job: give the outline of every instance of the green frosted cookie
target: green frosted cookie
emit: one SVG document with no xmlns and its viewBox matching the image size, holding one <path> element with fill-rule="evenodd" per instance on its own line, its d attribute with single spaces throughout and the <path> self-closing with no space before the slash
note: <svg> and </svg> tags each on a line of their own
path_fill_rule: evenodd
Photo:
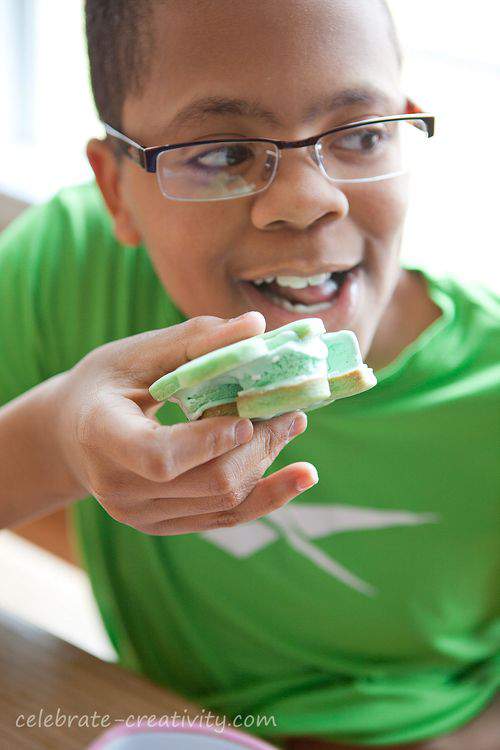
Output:
<svg viewBox="0 0 500 750">
<path fill-rule="evenodd" d="M 351 331 L 343 331 L 327 334 L 320 318 L 305 318 L 204 355 L 157 380 L 150 388 L 151 395 L 159 401 L 168 400 L 178 403 L 189 419 L 226 414 L 236 414 L 258 420 L 298 409 L 307 411 L 371 387 L 376 383 L 373 372 L 363 364 L 356 337 Z"/>
<path fill-rule="evenodd" d="M 241 362 L 253 359 L 267 352 L 267 347 L 258 335 L 208 353 L 182 365 L 174 371 L 163 376 L 152 384 L 149 391 L 153 398 L 159 401 L 165 401 L 179 389 L 203 383 L 230 370 Z"/>
</svg>

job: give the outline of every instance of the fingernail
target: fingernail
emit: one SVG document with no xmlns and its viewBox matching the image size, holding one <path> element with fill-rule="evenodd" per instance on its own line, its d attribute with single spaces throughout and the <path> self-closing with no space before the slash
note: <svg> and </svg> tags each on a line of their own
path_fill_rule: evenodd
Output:
<svg viewBox="0 0 500 750">
<path fill-rule="evenodd" d="M 248 419 L 243 419 L 236 423 L 234 434 L 236 445 L 244 444 L 250 441 L 253 435 L 253 426 L 252 422 Z"/>
<path fill-rule="evenodd" d="M 265 317 L 258 311 L 248 311 L 234 318 L 228 319 L 227 321 L 228 323 L 237 321 L 251 315 L 256 316 L 258 316 L 262 318 Z"/>
<path fill-rule="evenodd" d="M 319 482 L 318 473 L 315 466 L 311 464 L 309 464 L 310 469 L 312 476 L 306 477 L 302 477 L 296 482 L 296 487 L 299 492 L 305 491 Z"/>
<path fill-rule="evenodd" d="M 294 419 L 290 426 L 288 436 L 288 440 L 290 440 L 296 436 L 304 432 L 307 426 L 307 418 L 304 412 L 300 412 Z"/>
</svg>

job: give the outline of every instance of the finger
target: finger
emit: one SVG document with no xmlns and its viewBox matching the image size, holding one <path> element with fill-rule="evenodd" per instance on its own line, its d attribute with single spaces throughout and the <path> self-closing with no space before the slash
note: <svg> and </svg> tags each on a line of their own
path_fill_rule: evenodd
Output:
<svg viewBox="0 0 500 750">
<path fill-rule="evenodd" d="M 118 368 L 128 373 L 133 372 L 138 385 L 147 388 L 158 378 L 184 364 L 206 353 L 225 346 L 264 332 L 266 323 L 263 315 L 257 311 L 250 311 L 236 318 L 228 320 L 212 316 L 198 316 L 177 325 L 140 334 L 129 338 Z"/>
<path fill-rule="evenodd" d="M 272 463 L 282 448 L 293 438 L 304 431 L 307 425 L 306 415 L 302 412 L 293 412 L 267 421 L 253 424 L 253 438 L 248 442 L 232 449 L 185 472 L 166 482 L 145 481 L 143 474 L 129 474 L 127 478 L 127 494 L 132 500 L 147 501 L 154 497 L 171 498 L 214 498 L 231 495 L 236 492 L 241 492 L 241 488 L 253 486 Z M 214 440 L 216 430 L 219 426 L 219 420 L 232 418 L 217 417 L 190 424 L 195 425 L 211 421 L 214 425 L 206 440 Z M 123 451 L 120 447 L 117 451 L 110 448 L 107 455 L 112 453 L 123 463 Z"/>
<path fill-rule="evenodd" d="M 158 523 L 166 520 L 208 514 L 218 513 L 235 509 L 249 496 L 261 478 L 260 476 L 226 495 L 202 497 L 165 497 L 142 500 L 138 502 L 134 500 L 127 508 L 130 518 L 141 525 Z M 299 479 L 303 472 L 303 463 L 298 463 L 286 468 L 295 467 L 298 471 Z"/>
<path fill-rule="evenodd" d="M 145 416 L 138 405 L 119 394 L 107 394 L 105 399 L 96 403 L 91 411 L 86 414 L 79 431 L 80 442 L 87 450 L 104 455 L 121 467 L 153 482 L 169 482 L 188 470 L 222 455 L 251 439 L 253 434 L 253 426 L 250 420 L 237 417 L 216 417 L 189 423 L 180 423 L 169 426 L 164 426 Z M 164 494 L 156 491 L 148 497 Z"/>
<path fill-rule="evenodd" d="M 198 532 L 228 527 L 254 520 L 268 514 L 281 507 L 298 495 L 316 484 L 318 480 L 317 472 L 314 466 L 306 462 L 301 462 L 290 465 L 259 481 L 253 490 L 245 500 L 235 508 L 206 514 L 164 520 L 154 523 L 141 525 L 139 529 L 145 533 L 157 535 L 173 535 Z"/>
<path fill-rule="evenodd" d="M 253 423 L 253 436 L 251 440 L 203 464 L 197 466 L 179 475 L 175 479 L 156 488 L 144 485 L 136 488 L 140 493 L 137 497 L 147 498 L 156 497 L 201 497 L 226 495 L 257 481 L 264 473 L 287 443 L 306 429 L 308 417 L 302 412 L 292 412 L 269 420 Z M 221 417 L 211 419 L 223 419 Z"/>
</svg>

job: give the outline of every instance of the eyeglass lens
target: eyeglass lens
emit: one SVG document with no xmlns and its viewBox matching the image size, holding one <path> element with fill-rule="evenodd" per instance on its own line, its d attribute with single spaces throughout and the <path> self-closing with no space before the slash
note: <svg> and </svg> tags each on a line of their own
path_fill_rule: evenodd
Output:
<svg viewBox="0 0 500 750">
<path fill-rule="evenodd" d="M 278 162 L 278 148 L 270 143 L 256 141 L 243 143 L 233 142 L 194 145 L 160 152 L 157 163 L 157 173 L 160 189 L 166 197 L 181 200 L 217 200 L 253 194 L 267 187 L 274 177 Z M 410 170 L 428 137 L 421 120 L 395 121 L 355 127 L 327 135 L 318 141 L 316 151 L 325 174 L 331 181 L 360 182 L 386 178 L 405 173 Z"/>
</svg>

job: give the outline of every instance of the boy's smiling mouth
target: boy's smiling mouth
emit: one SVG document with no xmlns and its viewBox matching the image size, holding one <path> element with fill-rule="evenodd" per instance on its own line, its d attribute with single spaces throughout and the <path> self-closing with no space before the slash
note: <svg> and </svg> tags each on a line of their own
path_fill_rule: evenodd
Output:
<svg viewBox="0 0 500 750">
<path fill-rule="evenodd" d="M 314 271 L 307 275 L 280 270 L 262 277 L 239 279 L 245 295 L 252 305 L 252 309 L 257 309 L 265 315 L 269 329 L 297 319 L 321 313 L 328 330 L 348 327 L 354 308 L 355 300 L 358 296 L 359 279 L 361 263 L 355 265 L 339 267 L 321 271 Z"/>
</svg>

